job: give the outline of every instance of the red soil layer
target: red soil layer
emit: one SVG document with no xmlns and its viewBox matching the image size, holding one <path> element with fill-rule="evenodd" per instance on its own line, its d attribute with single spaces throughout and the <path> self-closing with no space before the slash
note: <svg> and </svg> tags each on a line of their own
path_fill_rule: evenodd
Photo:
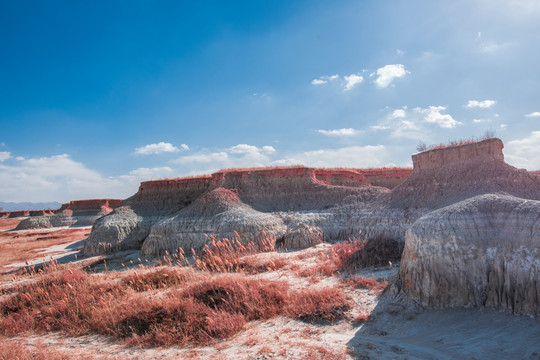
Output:
<svg viewBox="0 0 540 360">
<path fill-rule="evenodd" d="M 122 205 L 123 199 L 89 199 L 87 200 L 75 200 L 68 203 L 62 205 L 62 207 L 55 212 L 57 213 L 61 212 L 67 209 L 72 210 L 82 210 L 99 209 L 104 207 L 113 209 L 118 207 Z"/>
<path fill-rule="evenodd" d="M 190 177 L 168 178 L 167 179 L 144 181 L 146 182 L 141 182 L 139 189 L 139 193 L 141 193 L 153 190 L 161 190 L 181 188 L 182 187 L 192 185 L 209 184 L 213 177 L 212 175 L 200 175 L 202 176 Z"/>
<path fill-rule="evenodd" d="M 21 219 L 11 219 L 3 218 L 1 219 L 0 220 L 0 230 L 8 230 L 15 229 L 19 223 L 20 223 Z"/>
<path fill-rule="evenodd" d="M 405 179 L 409 177 L 413 170 L 412 168 L 373 168 L 369 169 L 355 169 L 369 179 L 370 177 L 391 178 L 401 179 Z"/>
<path fill-rule="evenodd" d="M 377 169 L 358 169 L 371 183 L 372 185 L 386 187 L 390 189 L 393 189 L 410 176 L 413 170 L 412 168 L 381 168 Z"/>
<path fill-rule="evenodd" d="M 361 173 L 357 171 L 350 169 L 315 169 L 313 172 L 316 180 L 324 183 L 329 185 L 342 186 L 351 186 L 355 187 L 360 186 L 370 186 L 371 184 L 369 180 Z"/>
<path fill-rule="evenodd" d="M 536 170 L 538 171 L 530 171 L 531 174 L 538 176 L 540 176 L 540 170 Z"/>
</svg>

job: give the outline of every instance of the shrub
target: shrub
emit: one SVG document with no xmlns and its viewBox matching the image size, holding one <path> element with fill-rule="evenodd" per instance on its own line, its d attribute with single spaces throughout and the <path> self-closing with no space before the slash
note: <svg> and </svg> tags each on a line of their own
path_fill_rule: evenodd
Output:
<svg viewBox="0 0 540 360">
<path fill-rule="evenodd" d="M 350 301 L 341 288 L 315 288 L 302 290 L 294 293 L 290 300 L 286 310 L 286 314 L 291 317 L 304 321 L 312 322 L 324 320 L 329 321 L 334 321 L 343 318 L 346 312 L 350 307 Z"/>
<path fill-rule="evenodd" d="M 371 238 L 364 242 L 361 247 L 348 257 L 345 262 L 344 267 L 350 270 L 356 270 L 362 268 L 374 266 L 382 266 L 387 265 L 391 262 L 399 261 L 400 260 L 404 245 L 400 242 L 390 238 L 379 236 L 381 237 Z"/>
<path fill-rule="evenodd" d="M 144 291 L 168 287 L 175 285 L 180 285 L 186 281 L 186 277 L 180 268 L 165 268 L 142 273 L 140 271 L 136 271 L 122 279 L 123 284 L 127 285 L 137 291 Z"/>
</svg>

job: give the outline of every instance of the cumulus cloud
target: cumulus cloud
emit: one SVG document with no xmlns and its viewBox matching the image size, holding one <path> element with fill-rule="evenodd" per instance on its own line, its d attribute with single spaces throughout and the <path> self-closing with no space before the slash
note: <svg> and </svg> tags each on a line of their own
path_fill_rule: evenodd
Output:
<svg viewBox="0 0 540 360">
<path fill-rule="evenodd" d="M 8 152 L 3 151 L 5 152 L 0 152 L 0 162 L 2 162 L 10 158 L 11 158 L 11 154 L 12 153 Z"/>
<path fill-rule="evenodd" d="M 318 133 L 328 136 L 353 136 L 358 134 L 358 131 L 352 128 L 341 128 L 343 129 L 323 130 L 317 130 Z"/>
<path fill-rule="evenodd" d="M 232 154 L 256 154 L 265 153 L 269 154 L 275 152 L 275 149 L 271 146 L 264 146 L 261 148 L 256 147 L 256 146 L 245 144 L 239 144 L 229 148 L 229 152 Z"/>
<path fill-rule="evenodd" d="M 468 108 L 484 108 L 482 109 L 489 108 L 497 103 L 496 102 L 495 100 L 487 100 L 481 101 L 473 100 L 469 100 L 466 106 Z"/>
<path fill-rule="evenodd" d="M 352 89 L 358 84 L 362 83 L 364 79 L 363 76 L 355 74 L 350 74 L 352 75 L 348 75 L 344 76 L 345 81 L 344 90 L 348 91 Z"/>
<path fill-rule="evenodd" d="M 376 86 L 380 88 L 385 88 L 389 86 L 396 78 L 401 78 L 411 73 L 405 69 L 404 65 L 400 64 L 390 64 L 378 69 L 377 69 L 376 73 L 371 75 L 377 75 L 375 82 Z"/>
<path fill-rule="evenodd" d="M 179 148 L 175 146 L 170 143 L 162 142 L 154 144 L 149 144 L 135 149 L 135 154 L 146 155 L 164 153 L 178 152 L 182 150 L 189 150 L 189 147 L 185 144 L 181 144 Z"/>
<path fill-rule="evenodd" d="M 540 117 L 540 112 L 532 112 L 530 113 L 525 115 L 525 117 L 532 118 L 536 117 Z"/>
<path fill-rule="evenodd" d="M 441 111 L 444 111 L 448 108 L 445 106 L 429 106 L 426 110 L 418 107 L 413 110 L 423 115 L 425 121 L 429 123 L 433 123 L 438 125 L 442 128 L 453 128 L 462 123 L 455 120 L 451 115 L 447 114 L 441 114 Z"/>
<path fill-rule="evenodd" d="M 430 106 L 427 108 L 416 107 L 409 111 L 406 106 L 400 109 L 389 110 L 385 118 L 381 119 L 378 124 L 370 126 L 374 130 L 390 130 L 389 134 L 390 138 L 403 138 L 413 140 L 419 140 L 424 139 L 430 135 L 433 125 L 440 128 L 453 128 L 462 123 L 454 119 L 451 115 L 441 113 L 448 108 L 444 106 Z"/>
<path fill-rule="evenodd" d="M 152 178 L 171 175 L 172 169 L 165 167 L 149 169 L 143 168 L 134 170 L 125 175 L 110 177 L 104 177 L 98 172 L 88 168 L 83 164 L 74 160 L 67 154 L 60 154 L 47 157 L 33 158 L 21 158 L 15 163 L 11 165 L 0 164 L 0 197 L 5 201 L 30 201 L 35 202 L 58 201 L 64 202 L 71 200 L 93 198 L 125 198 L 135 193 L 140 182 Z"/>
<path fill-rule="evenodd" d="M 392 119 L 405 118 L 406 116 L 406 111 L 403 109 L 397 109 L 392 112 L 391 117 Z"/>
<path fill-rule="evenodd" d="M 505 144 L 505 160 L 512 165 L 521 168 L 525 168 L 529 170 L 540 170 L 540 157 L 538 157 L 538 150 L 540 147 L 540 131 L 532 131 L 528 137 L 511 141 Z"/>
</svg>

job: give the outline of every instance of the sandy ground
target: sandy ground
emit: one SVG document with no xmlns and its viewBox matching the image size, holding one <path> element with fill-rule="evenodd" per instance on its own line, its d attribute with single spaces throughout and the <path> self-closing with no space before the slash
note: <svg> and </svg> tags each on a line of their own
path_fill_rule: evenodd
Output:
<svg viewBox="0 0 540 360">
<path fill-rule="evenodd" d="M 116 343 L 103 336 L 89 335 L 69 339 L 58 333 L 40 335 L 30 334 L 6 339 L 33 347 L 48 348 L 67 353 L 71 357 L 76 358 L 80 355 L 90 355 L 97 359 L 311 359 L 534 359 L 540 359 L 540 320 L 493 311 L 476 309 L 424 310 L 396 302 L 389 292 L 381 295 L 376 291 L 364 289 L 347 289 L 355 305 L 346 319 L 338 322 L 312 324 L 280 317 L 261 322 L 250 322 L 244 330 L 232 337 L 207 347 L 169 348 L 140 348 Z M 253 257 L 253 261 L 277 257 L 287 258 L 288 265 L 281 269 L 252 276 L 271 279 L 287 279 L 293 288 L 339 284 L 339 278 L 304 274 L 318 262 L 317 254 L 328 249 L 329 244 L 322 244 L 302 251 L 258 254 Z M 61 262 L 94 262 L 93 271 L 103 271 L 106 263 L 108 271 L 123 270 L 131 266 L 136 267 L 140 253 L 128 252 L 104 262 L 104 258 L 82 259 L 78 252 L 83 243 L 79 240 L 66 239 L 65 244 L 57 244 L 47 249 L 40 249 L 38 262 L 51 253 Z M 391 280 L 397 276 L 398 266 L 389 266 L 361 271 L 358 275 Z M 361 324 L 352 321 L 359 313 L 367 313 L 371 316 L 368 322 Z"/>
</svg>

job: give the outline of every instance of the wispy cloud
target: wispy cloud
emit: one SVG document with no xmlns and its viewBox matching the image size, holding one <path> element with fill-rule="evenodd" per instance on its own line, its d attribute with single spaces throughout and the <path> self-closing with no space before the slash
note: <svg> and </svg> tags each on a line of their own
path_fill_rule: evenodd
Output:
<svg viewBox="0 0 540 360">
<path fill-rule="evenodd" d="M 386 166 L 389 160 L 389 153 L 387 148 L 382 145 L 369 145 L 365 146 L 354 146 L 331 149 L 323 149 L 298 153 L 282 159 L 274 161 L 271 165 L 295 165 L 300 164 L 315 167 L 353 167 L 353 168 Z"/>
<path fill-rule="evenodd" d="M 356 135 L 360 132 L 359 131 L 352 128 L 342 128 L 342 129 L 322 130 L 317 130 L 318 133 L 328 136 L 352 136 Z"/>
<path fill-rule="evenodd" d="M 189 150 L 189 147 L 185 144 L 181 144 L 179 148 L 175 146 L 170 143 L 162 142 L 158 142 L 160 143 L 150 144 L 146 145 L 135 149 L 135 154 L 142 155 L 146 155 L 163 153 L 167 153 L 178 152 L 182 150 Z"/>
<path fill-rule="evenodd" d="M 211 173 L 224 168 L 249 167 L 253 167 L 268 166 L 273 160 L 271 156 L 276 153 L 276 149 L 272 146 L 267 145 L 262 147 L 246 144 L 240 144 L 227 148 L 217 151 L 210 151 L 206 149 L 201 150 L 196 153 L 180 157 L 170 163 L 181 165 L 191 174 Z"/>
<path fill-rule="evenodd" d="M 345 81 L 344 90 L 347 91 L 351 90 L 357 85 L 363 82 L 364 79 L 363 76 L 355 74 L 350 74 L 352 75 L 348 75 L 344 76 Z"/>
<path fill-rule="evenodd" d="M 337 74 L 329 76 L 322 76 L 316 79 L 313 79 L 311 82 L 312 85 L 320 85 L 328 83 L 330 81 L 335 80 L 339 78 L 339 75 Z"/>
<path fill-rule="evenodd" d="M 489 119 L 473 119 L 472 122 L 476 124 L 483 123 L 491 122 L 491 120 Z"/>
<path fill-rule="evenodd" d="M 525 117 L 531 118 L 540 117 L 540 112 L 532 112 L 530 113 L 525 115 Z"/>
<path fill-rule="evenodd" d="M 12 153 L 8 152 L 3 151 L 5 152 L 0 152 L 0 162 L 2 162 L 10 158 Z"/>
<path fill-rule="evenodd" d="M 513 44 L 509 42 L 501 43 L 491 41 L 489 42 L 485 42 L 481 44 L 480 45 L 480 51 L 484 53 L 493 53 L 501 50 L 508 47 L 512 46 Z"/>
<path fill-rule="evenodd" d="M 401 78 L 411 73 L 405 69 L 404 65 L 400 64 L 389 64 L 376 70 L 378 71 L 370 75 L 376 75 L 375 83 L 377 87 L 381 88 L 385 88 L 389 86 L 396 78 Z"/>
<path fill-rule="evenodd" d="M 494 100 L 485 100 L 481 101 L 473 100 L 469 100 L 466 106 L 466 108 L 481 108 L 486 109 L 484 108 L 489 108 L 496 104 L 496 101 Z"/>
</svg>

